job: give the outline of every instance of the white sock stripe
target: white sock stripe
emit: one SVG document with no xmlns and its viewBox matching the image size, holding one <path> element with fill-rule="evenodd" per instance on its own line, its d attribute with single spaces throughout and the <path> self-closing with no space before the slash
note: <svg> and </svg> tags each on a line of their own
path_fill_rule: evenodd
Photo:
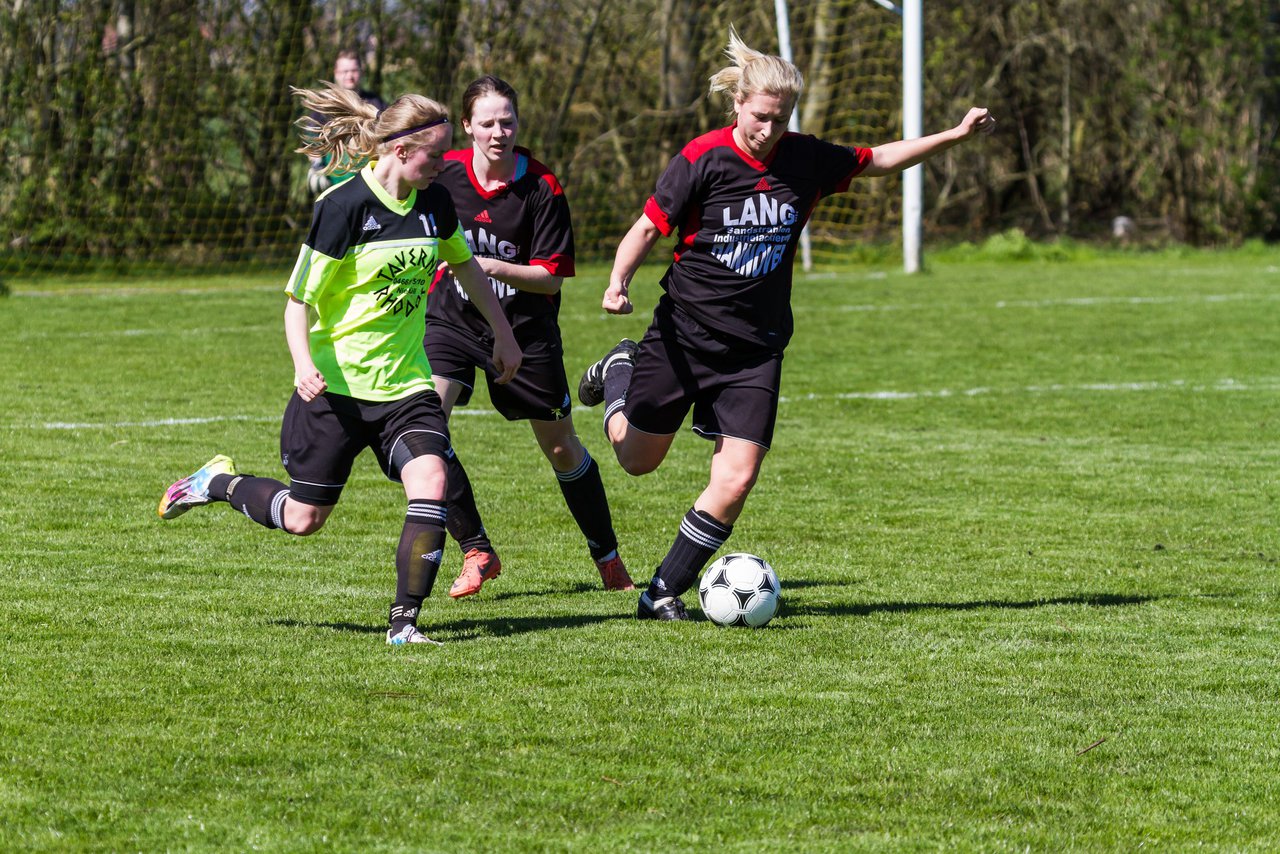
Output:
<svg viewBox="0 0 1280 854">
<path fill-rule="evenodd" d="M 603 418 L 606 432 L 608 423 L 611 417 L 618 412 L 625 406 L 626 397 L 619 399 L 606 407 Z"/>
<path fill-rule="evenodd" d="M 271 499 L 270 508 L 270 516 L 273 525 L 278 528 L 284 530 L 283 509 L 286 501 L 289 495 L 289 490 L 286 489 L 276 493 Z"/>
<path fill-rule="evenodd" d="M 704 513 L 702 514 L 695 510 L 691 510 L 683 519 L 682 522 L 690 524 L 704 528 L 714 534 L 721 534 L 726 540 L 732 531 L 732 526 L 725 526 Z"/>
<path fill-rule="evenodd" d="M 593 461 L 591 455 L 584 449 L 584 457 L 579 466 L 569 472 L 564 472 L 556 471 L 556 475 L 557 479 L 563 482 L 568 482 L 576 480 L 585 475 L 590 468 Z"/>
<path fill-rule="evenodd" d="M 447 517 L 447 506 L 442 504 L 422 504 L 411 502 L 406 511 L 406 521 L 438 522 L 443 524 Z"/>
<path fill-rule="evenodd" d="M 717 549 L 724 544 L 728 537 L 728 532 L 719 537 L 700 530 L 686 519 L 681 521 L 680 534 L 704 547 Z"/>
</svg>

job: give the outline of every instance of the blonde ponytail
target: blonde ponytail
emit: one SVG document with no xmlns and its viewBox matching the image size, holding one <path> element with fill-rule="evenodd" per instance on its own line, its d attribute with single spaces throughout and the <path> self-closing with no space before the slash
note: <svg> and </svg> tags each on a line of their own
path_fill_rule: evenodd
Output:
<svg viewBox="0 0 1280 854">
<path fill-rule="evenodd" d="M 391 140 L 404 138 L 406 147 L 412 149 L 423 143 L 414 139 L 418 132 L 448 121 L 448 110 L 444 105 L 420 95 L 408 94 L 400 97 L 384 110 L 380 111 L 353 92 L 328 82 L 324 89 L 314 90 L 290 87 L 308 113 L 295 123 L 303 132 L 304 144 L 295 151 L 313 157 L 332 156 L 325 169 L 326 174 L 355 170 L 384 151 Z M 317 121 L 312 113 L 326 117 L 324 122 Z"/>
<path fill-rule="evenodd" d="M 762 93 L 793 101 L 797 99 L 803 87 L 803 78 L 795 65 L 779 57 L 763 53 L 747 46 L 738 35 L 735 29 L 731 27 L 729 43 L 725 53 L 732 63 L 710 76 L 710 92 L 725 92 L 735 101 L 745 100 L 756 94 Z"/>
</svg>

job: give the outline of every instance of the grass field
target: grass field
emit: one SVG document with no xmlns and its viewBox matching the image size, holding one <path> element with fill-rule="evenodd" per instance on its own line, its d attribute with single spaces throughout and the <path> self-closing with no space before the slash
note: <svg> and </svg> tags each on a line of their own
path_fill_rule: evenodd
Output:
<svg viewBox="0 0 1280 854">
<path fill-rule="evenodd" d="M 636 623 L 634 595 L 605 593 L 527 426 L 503 422 L 481 400 L 456 416 L 453 429 L 505 567 L 477 598 L 453 603 L 444 593 L 461 560 L 453 546 L 422 623 L 445 647 L 407 650 L 382 643 L 404 497 L 365 455 L 329 527 L 307 540 L 261 530 L 222 505 L 162 523 L 153 510 L 164 487 L 220 450 L 248 471 L 279 477 L 278 424 L 292 377 L 281 331 L 281 278 L 19 284 L 0 304 L 0 683 L 0 850 L 672 851 L 1277 849 L 1280 845 L 1280 586 L 1277 582 L 1280 448 L 1280 251 L 1119 255 L 1057 263 L 938 262 L 921 278 L 855 267 L 796 276 L 797 336 L 787 356 L 776 444 L 727 548 L 768 558 L 783 578 L 784 612 L 763 631 Z M 575 412 L 579 431 L 603 468 L 625 554 L 637 578 L 649 576 L 704 481 L 710 444 L 686 433 L 657 474 L 629 479 L 613 462 L 594 411 Z M 606 268 L 587 268 L 567 292 L 562 316 L 571 378 L 623 334 L 638 335 L 657 294 L 652 275 L 636 288 L 637 316 L 607 319 L 597 306 Z"/>
</svg>

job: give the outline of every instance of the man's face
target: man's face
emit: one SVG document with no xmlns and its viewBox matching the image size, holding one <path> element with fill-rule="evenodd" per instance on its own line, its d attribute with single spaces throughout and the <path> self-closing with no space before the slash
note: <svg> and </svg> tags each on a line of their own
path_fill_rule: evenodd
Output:
<svg viewBox="0 0 1280 854">
<path fill-rule="evenodd" d="M 334 81 L 339 87 L 350 90 L 358 89 L 361 77 L 361 66 L 357 60 L 348 58 L 340 58 L 335 62 L 334 73 Z"/>
</svg>

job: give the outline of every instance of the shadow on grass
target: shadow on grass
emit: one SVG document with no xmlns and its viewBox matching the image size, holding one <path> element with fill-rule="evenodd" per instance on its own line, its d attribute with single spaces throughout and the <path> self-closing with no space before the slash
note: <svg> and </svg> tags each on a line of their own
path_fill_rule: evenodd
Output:
<svg viewBox="0 0 1280 854">
<path fill-rule="evenodd" d="M 423 630 L 434 638 L 452 641 L 470 640 L 491 637 L 504 637 L 532 632 L 579 628 L 616 620 L 634 620 L 634 610 L 628 609 L 619 613 L 529 617 L 497 617 L 490 619 L 458 619 L 439 621 L 434 620 L 423 626 Z M 318 629 L 365 634 L 386 634 L 386 624 L 372 625 L 338 622 L 315 622 L 287 619 L 271 620 L 269 624 L 287 628 Z"/>
<path fill-rule="evenodd" d="M 1062 605 L 1085 605 L 1093 607 L 1125 607 L 1173 597 L 1150 595 L 1083 594 L 1075 596 L 1027 600 L 980 600 L 961 602 L 903 602 L 814 604 L 784 599 L 781 620 L 771 628 L 801 628 L 785 625 L 786 618 L 809 616 L 859 617 L 880 613 L 910 613 L 929 610 L 962 611 L 989 609 L 1021 610 Z M 496 617 L 488 619 L 455 619 L 432 622 L 423 628 L 432 636 L 452 642 L 518 635 L 533 632 L 580 628 L 618 620 L 635 621 L 634 611 L 629 607 L 616 613 L 526 617 Z M 287 628 L 318 629 L 364 634 L 384 634 L 387 626 L 339 622 L 315 622 L 290 619 L 269 620 L 271 625 Z"/>
<path fill-rule="evenodd" d="M 846 578 L 838 581 L 807 579 L 785 579 L 781 581 L 784 595 L 789 591 L 811 588 L 843 588 L 853 586 L 863 582 L 864 578 Z"/>
<path fill-rule="evenodd" d="M 878 613 L 909 613 L 928 610 L 961 611 L 988 609 L 1003 609 L 1018 610 L 1065 605 L 1085 605 L 1093 607 L 1118 607 L 1139 605 L 1169 597 L 1149 595 L 1091 594 L 1083 594 L 1074 596 L 1027 600 L 980 600 L 961 602 L 891 602 L 869 603 L 813 604 L 784 599 L 784 615 L 789 616 L 866 616 Z"/>
<path fill-rule="evenodd" d="M 497 601 L 535 597 L 576 594 L 594 592 L 602 592 L 600 583 L 576 582 L 562 586 L 543 587 L 506 592 L 495 591 L 489 596 L 490 587 L 484 588 L 484 592 L 478 597 L 471 597 L 459 600 L 459 602 L 477 601 L 482 602 L 486 600 Z"/>
</svg>

